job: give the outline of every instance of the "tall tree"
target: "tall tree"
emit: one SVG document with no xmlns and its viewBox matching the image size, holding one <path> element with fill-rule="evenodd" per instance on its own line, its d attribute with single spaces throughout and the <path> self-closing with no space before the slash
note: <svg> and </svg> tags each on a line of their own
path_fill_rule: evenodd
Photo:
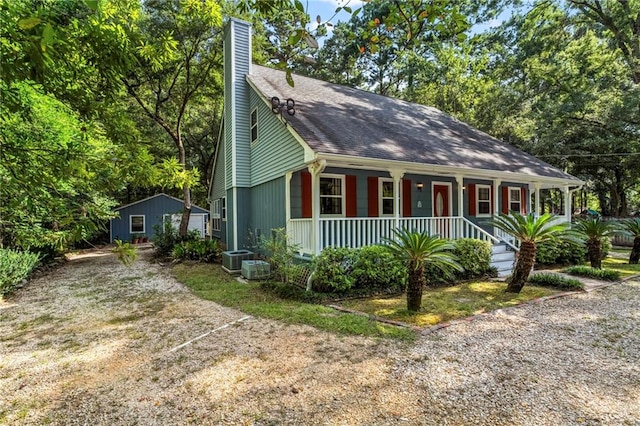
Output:
<svg viewBox="0 0 640 426">
<path fill-rule="evenodd" d="M 181 235 L 186 236 L 192 206 L 191 187 L 199 180 L 199 170 L 188 163 L 184 134 L 185 123 L 192 117 L 199 115 L 197 111 L 209 105 L 208 97 L 214 92 L 221 93 L 221 82 L 219 78 L 222 59 L 221 41 L 222 19 L 220 4 L 213 0 L 154 0 L 142 3 L 132 9 L 117 9 L 118 2 L 107 3 L 101 10 L 103 19 L 113 24 L 117 31 L 123 31 L 126 35 L 124 50 L 120 52 L 126 59 L 124 67 L 115 71 L 124 71 L 119 78 L 129 94 L 149 118 L 166 133 L 175 146 L 177 162 L 168 161 L 164 163 L 173 184 L 182 188 L 184 207 L 180 230 Z"/>
</svg>

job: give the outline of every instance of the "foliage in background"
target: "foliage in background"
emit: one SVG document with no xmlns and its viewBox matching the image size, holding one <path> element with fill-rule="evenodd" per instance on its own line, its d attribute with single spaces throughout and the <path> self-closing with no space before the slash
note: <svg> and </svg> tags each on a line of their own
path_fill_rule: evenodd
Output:
<svg viewBox="0 0 640 426">
<path fill-rule="evenodd" d="M 568 278 L 556 273 L 537 273 L 529 276 L 528 283 L 534 285 L 545 287 L 551 287 L 560 289 L 577 290 L 583 290 L 584 286 L 582 282 L 576 279 Z"/>
<path fill-rule="evenodd" d="M 495 270 L 490 265 L 492 252 L 491 247 L 491 243 L 473 239 L 460 239 L 452 241 L 453 247 L 452 252 L 456 257 L 462 269 L 461 271 L 445 271 L 428 265 L 425 269 L 425 277 L 428 285 L 449 285 L 462 280 L 478 278 L 485 276 L 495 276 Z"/>
<path fill-rule="evenodd" d="M 39 255 L 34 253 L 13 250 L 0 248 L 0 296 L 7 294 L 14 290 L 17 285 L 32 272 L 39 262 Z"/>
<path fill-rule="evenodd" d="M 199 239 L 190 239 L 177 243 L 173 248 L 171 252 L 172 258 L 182 260 L 190 260 L 202 262 L 213 262 L 220 259 L 221 252 L 217 240 L 211 239 L 207 240 L 198 238 Z"/>
<path fill-rule="evenodd" d="M 88 238 L 104 229 L 104 222 L 113 216 L 111 210 L 115 203 L 108 196 L 108 192 L 117 185 L 117 175 L 112 167 L 108 167 L 115 147 L 104 135 L 98 124 L 83 119 L 68 106 L 49 95 L 44 94 L 41 87 L 26 82 L 16 83 L 8 86 L 2 82 L 0 88 L 2 98 L 11 97 L 12 101 L 0 103 L 0 201 L 0 246 L 28 249 L 34 247 L 51 247 L 57 250 L 62 250 L 72 243 Z M 19 110 L 13 109 L 18 104 Z"/>
<path fill-rule="evenodd" d="M 137 247 L 128 242 L 124 242 L 119 239 L 114 240 L 115 246 L 112 250 L 112 252 L 117 254 L 118 259 L 124 266 L 130 267 L 134 263 L 137 258 Z"/>
<path fill-rule="evenodd" d="M 573 265 L 580 264 L 586 259 L 587 253 L 586 245 L 582 242 L 576 241 L 546 241 L 537 245 L 536 258 L 536 264 L 545 265 Z"/>
<path fill-rule="evenodd" d="M 574 266 L 563 270 L 562 272 L 572 275 L 580 276 L 602 280 L 609 281 L 618 281 L 621 277 L 621 273 L 618 271 L 607 269 L 596 268 L 585 266 L 580 265 L 578 266 Z"/>
</svg>

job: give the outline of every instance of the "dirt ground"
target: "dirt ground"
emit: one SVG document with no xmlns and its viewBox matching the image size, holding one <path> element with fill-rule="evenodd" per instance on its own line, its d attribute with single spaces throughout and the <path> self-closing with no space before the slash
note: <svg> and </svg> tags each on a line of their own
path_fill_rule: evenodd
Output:
<svg viewBox="0 0 640 426">
<path fill-rule="evenodd" d="M 254 424 L 338 424 L 342 425 L 399 424 L 615 424 L 640 425 L 640 283 L 630 282 L 594 292 L 497 313 L 473 322 L 460 324 L 423 337 L 411 343 L 330 334 L 305 326 L 293 326 L 258 318 L 199 299 L 171 277 L 168 269 L 150 262 L 150 252 L 146 250 L 132 268 L 121 266 L 109 251 L 95 251 L 74 257 L 66 265 L 29 283 L 13 297 L 0 303 L 0 424 L 113 425 Z"/>
</svg>

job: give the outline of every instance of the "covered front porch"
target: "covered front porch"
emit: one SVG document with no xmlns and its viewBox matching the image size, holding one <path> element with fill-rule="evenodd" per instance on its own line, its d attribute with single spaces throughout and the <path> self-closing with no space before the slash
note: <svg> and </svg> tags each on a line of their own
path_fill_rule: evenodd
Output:
<svg viewBox="0 0 640 426">
<path fill-rule="evenodd" d="M 571 221 L 571 195 L 577 188 L 561 182 L 525 181 L 519 176 L 497 176 L 481 172 L 460 174 L 460 169 L 446 168 L 425 170 L 356 168 L 352 163 L 348 168 L 339 163 L 332 164 L 325 161 L 317 161 L 310 164 L 307 169 L 288 173 L 286 179 L 286 223 L 287 233 L 292 243 L 298 246 L 301 253 L 317 254 L 327 247 L 347 247 L 354 248 L 381 243 L 386 238 L 393 238 L 394 230 L 403 228 L 451 239 L 471 238 L 490 242 L 495 245 L 503 243 L 515 248 L 518 243 L 491 226 L 491 220 L 495 215 L 513 210 L 526 214 L 531 212 L 540 213 L 540 190 L 548 188 L 560 188 L 565 198 L 565 212 L 556 220 Z"/>
</svg>

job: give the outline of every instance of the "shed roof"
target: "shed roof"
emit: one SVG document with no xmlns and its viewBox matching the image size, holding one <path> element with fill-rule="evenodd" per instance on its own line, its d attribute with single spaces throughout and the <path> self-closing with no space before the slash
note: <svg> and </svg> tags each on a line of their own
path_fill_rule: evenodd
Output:
<svg viewBox="0 0 640 426">
<path fill-rule="evenodd" d="M 159 193 L 152 196 L 118 207 L 113 210 L 118 211 L 129 207 L 137 204 L 144 203 L 148 201 L 157 197 L 165 197 L 171 199 L 180 203 L 184 203 L 183 200 L 177 198 L 163 193 Z M 199 213 L 208 213 L 208 210 L 203 208 L 196 205 L 192 205 L 192 212 Z M 201 211 L 195 211 L 199 209 Z"/>
<path fill-rule="evenodd" d="M 295 88 L 291 87 L 286 83 L 285 72 L 254 64 L 248 79 L 267 99 L 276 96 L 282 99 L 291 98 L 295 100 L 295 116 L 284 116 L 288 122 L 315 152 L 383 160 L 392 160 L 424 164 L 516 173 L 581 182 L 580 180 L 539 159 L 493 137 L 434 108 L 298 75 L 294 76 Z"/>
</svg>

